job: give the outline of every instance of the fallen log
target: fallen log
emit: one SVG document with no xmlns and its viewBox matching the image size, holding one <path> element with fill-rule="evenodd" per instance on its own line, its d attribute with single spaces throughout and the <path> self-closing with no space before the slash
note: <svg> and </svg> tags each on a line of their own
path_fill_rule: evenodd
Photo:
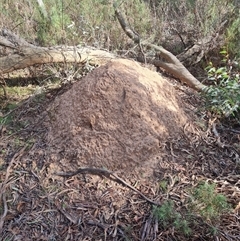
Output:
<svg viewBox="0 0 240 241">
<path fill-rule="evenodd" d="M 87 62 L 91 64 L 97 65 L 101 65 L 105 63 L 111 59 L 116 58 L 114 55 L 106 51 L 95 49 L 88 47 L 79 47 L 71 46 L 66 47 L 62 46 L 63 47 L 48 48 L 44 48 L 22 47 L 18 53 L 12 54 L 8 56 L 2 57 L 0 59 L 0 74 L 8 73 L 18 69 L 22 69 L 36 64 L 57 63 L 63 62 L 66 63 L 72 62 L 77 63 L 85 63 Z"/>
<path fill-rule="evenodd" d="M 14 52 L 0 58 L 0 74 L 8 73 L 18 69 L 22 69 L 36 64 L 57 63 L 67 63 L 71 62 L 76 63 L 85 63 L 87 62 L 94 65 L 101 65 L 112 59 L 117 57 L 107 51 L 96 49 L 91 47 L 71 46 L 41 47 L 31 44 L 26 41 L 8 30 L 4 29 L 5 30 L 0 31 L 0 46 L 12 49 Z"/>
</svg>

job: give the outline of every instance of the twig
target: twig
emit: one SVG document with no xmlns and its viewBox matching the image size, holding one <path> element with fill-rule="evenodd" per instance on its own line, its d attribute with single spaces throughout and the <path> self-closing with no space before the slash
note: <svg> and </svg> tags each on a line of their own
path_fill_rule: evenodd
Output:
<svg viewBox="0 0 240 241">
<path fill-rule="evenodd" d="M 6 215 L 7 215 L 8 209 L 7 203 L 6 200 L 6 194 L 4 193 L 2 193 L 2 199 L 4 211 L 2 215 L 1 214 L 0 223 L 0 233 L 2 233 L 2 230 Z"/>
<path fill-rule="evenodd" d="M 217 143 L 219 147 L 223 148 L 225 146 L 221 141 L 220 136 L 216 128 L 216 123 L 213 122 L 212 125 L 212 131 L 216 138 Z"/>
<path fill-rule="evenodd" d="M 15 154 L 10 162 L 8 167 L 6 171 L 6 174 L 5 179 L 0 185 L 0 199 L 2 199 L 4 207 L 4 211 L 0 218 L 0 232 L 1 234 L 4 223 L 6 215 L 7 215 L 8 209 L 6 198 L 6 193 L 5 193 L 7 188 L 10 183 L 9 180 L 10 180 L 10 176 L 11 170 L 13 166 L 19 158 L 21 158 L 22 155 L 27 146 L 24 146 L 19 152 Z"/>
<path fill-rule="evenodd" d="M 139 42 L 139 47 L 142 54 L 144 58 L 144 63 L 147 64 L 146 55 L 143 50 L 143 48 L 141 42 Z"/>
<path fill-rule="evenodd" d="M 240 130 L 233 129 L 224 127 L 225 130 L 235 133 L 240 134 Z"/>
<path fill-rule="evenodd" d="M 103 176 L 109 179 L 119 183 L 127 187 L 138 194 L 144 199 L 151 204 L 159 206 L 160 204 L 152 200 L 147 197 L 134 187 L 123 180 L 114 173 L 108 170 L 99 168 L 81 168 L 74 172 L 63 173 L 61 172 L 53 174 L 64 177 L 71 177 L 75 175 L 82 174 L 88 174 L 97 175 L 102 177 Z"/>
</svg>

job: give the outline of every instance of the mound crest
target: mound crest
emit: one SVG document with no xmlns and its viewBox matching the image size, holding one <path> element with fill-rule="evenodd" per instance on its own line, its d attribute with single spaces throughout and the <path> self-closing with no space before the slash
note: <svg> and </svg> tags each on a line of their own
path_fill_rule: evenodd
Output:
<svg viewBox="0 0 240 241">
<path fill-rule="evenodd" d="M 47 138 L 48 146 L 55 152 L 51 155 L 58 158 L 62 165 L 68 168 L 77 167 L 104 167 L 110 170 L 115 171 L 119 170 L 125 172 L 132 171 L 138 167 L 151 170 L 156 163 L 157 157 L 161 156 L 161 147 L 168 137 L 174 138 L 178 136 L 187 121 L 187 117 L 183 110 L 179 107 L 174 88 L 169 83 L 156 73 L 130 60 L 114 60 L 103 66 L 97 68 L 80 81 L 74 84 L 71 89 L 60 96 L 58 96 L 48 109 L 48 119 L 47 121 L 49 130 Z"/>
</svg>

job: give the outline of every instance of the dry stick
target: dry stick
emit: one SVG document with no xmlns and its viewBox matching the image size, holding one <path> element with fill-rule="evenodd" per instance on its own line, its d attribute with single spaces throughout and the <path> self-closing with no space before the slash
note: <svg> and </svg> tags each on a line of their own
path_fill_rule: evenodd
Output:
<svg viewBox="0 0 240 241">
<path fill-rule="evenodd" d="M 1 198 L 4 206 L 4 211 L 0 218 L 0 232 L 1 234 L 4 223 L 6 215 L 7 215 L 8 209 L 6 198 L 6 194 L 5 193 L 7 188 L 10 183 L 9 182 L 11 170 L 13 166 L 20 157 L 21 159 L 21 157 L 23 153 L 26 148 L 26 146 L 25 145 L 19 152 L 15 154 L 10 162 L 6 171 L 6 174 L 5 179 L 0 185 L 0 200 Z"/>
<path fill-rule="evenodd" d="M 0 233 L 2 233 L 2 230 L 4 223 L 6 215 L 7 215 L 8 209 L 6 198 L 6 194 L 4 193 L 2 193 L 2 199 L 4 211 L 2 215 L 1 214 L 0 223 Z M 5 190 L 4 191 L 5 193 Z"/>
<path fill-rule="evenodd" d="M 108 170 L 99 168 L 81 168 L 74 172 L 63 173 L 61 172 L 53 174 L 63 177 L 71 177 L 78 174 L 90 174 L 94 175 L 103 176 L 109 179 L 119 183 L 127 187 L 138 194 L 144 199 L 151 204 L 159 206 L 160 204 L 152 200 L 147 197 L 134 187 L 126 182 L 121 178 L 119 177 L 114 173 Z"/>
</svg>

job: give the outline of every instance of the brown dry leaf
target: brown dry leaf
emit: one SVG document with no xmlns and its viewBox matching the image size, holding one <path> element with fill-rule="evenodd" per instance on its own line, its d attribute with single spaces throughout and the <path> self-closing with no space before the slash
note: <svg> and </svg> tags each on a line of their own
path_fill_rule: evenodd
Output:
<svg viewBox="0 0 240 241">
<path fill-rule="evenodd" d="M 234 211 L 236 213 L 238 213 L 238 211 L 240 208 L 240 201 L 235 208 Z"/>
<path fill-rule="evenodd" d="M 26 203 L 22 201 L 21 201 L 17 204 L 17 208 L 16 208 L 19 213 L 22 213 L 24 210 L 26 206 Z"/>
</svg>

